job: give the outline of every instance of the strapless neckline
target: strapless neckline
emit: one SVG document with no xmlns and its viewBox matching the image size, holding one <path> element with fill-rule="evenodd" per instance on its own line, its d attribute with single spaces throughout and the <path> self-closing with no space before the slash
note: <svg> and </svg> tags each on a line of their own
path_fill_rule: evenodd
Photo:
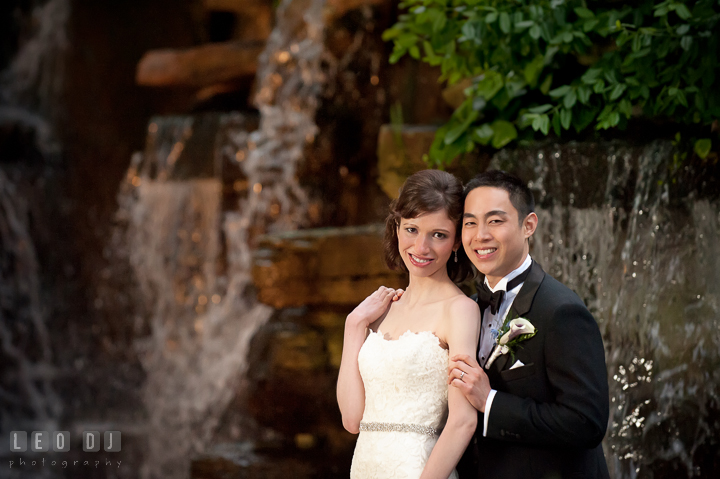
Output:
<svg viewBox="0 0 720 479">
<path fill-rule="evenodd" d="M 428 337 L 433 340 L 432 343 L 438 346 L 442 351 L 448 351 L 448 349 L 442 347 L 440 338 L 432 331 L 423 331 L 415 332 L 408 329 L 407 331 L 403 333 L 396 339 L 386 339 L 380 329 L 376 332 L 371 330 L 370 333 L 375 335 L 379 337 L 382 341 L 392 343 L 401 341 L 404 338 L 417 338 Z"/>
</svg>

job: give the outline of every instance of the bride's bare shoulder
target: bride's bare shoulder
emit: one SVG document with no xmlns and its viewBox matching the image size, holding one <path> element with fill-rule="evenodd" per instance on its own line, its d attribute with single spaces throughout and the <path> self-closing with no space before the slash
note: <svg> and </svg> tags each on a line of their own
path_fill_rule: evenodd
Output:
<svg viewBox="0 0 720 479">
<path fill-rule="evenodd" d="M 454 329 L 458 327 L 462 329 L 469 327 L 474 327 L 475 323 L 479 324 L 480 318 L 480 313 L 479 308 L 476 302 L 468 297 L 464 294 L 460 293 L 449 298 L 445 302 L 441 322 L 445 327 Z"/>
<path fill-rule="evenodd" d="M 448 307 L 450 314 L 463 314 L 463 313 L 472 315 L 476 313 L 479 315 L 480 311 L 476 301 L 470 298 L 463 293 L 460 293 L 450 298 L 448 302 Z"/>
<path fill-rule="evenodd" d="M 444 308 L 444 313 L 440 323 L 441 325 L 442 336 L 449 345 L 472 350 L 472 344 L 476 344 L 480 329 L 480 313 L 479 308 L 475 301 L 463 294 L 459 294 L 448 299 L 446 308 Z"/>
</svg>

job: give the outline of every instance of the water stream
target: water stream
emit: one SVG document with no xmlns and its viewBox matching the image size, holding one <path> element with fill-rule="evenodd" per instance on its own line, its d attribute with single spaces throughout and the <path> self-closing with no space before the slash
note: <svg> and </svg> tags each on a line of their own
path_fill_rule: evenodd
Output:
<svg viewBox="0 0 720 479">
<path fill-rule="evenodd" d="M 150 334 L 135 341 L 147 378 L 142 391 L 148 420 L 146 458 L 140 474 L 142 478 L 188 477 L 191 456 L 205 450 L 247 367 L 248 344 L 254 332 L 270 317 L 271 309 L 257 302 L 250 284 L 252 238 L 259 233 L 295 229 L 305 222 L 309 200 L 296 175 L 307 144 L 312 142 L 317 131 L 314 118 L 324 78 L 319 61 L 324 50 L 323 0 L 285 0 L 277 7 L 277 21 L 261 59 L 257 75 L 258 91 L 255 102 L 260 114 L 259 130 L 248 132 L 234 114 L 222 115 L 215 153 L 216 165 L 230 158 L 242 177 L 233 184 L 240 195 L 239 203 L 228 209 L 223 204 L 222 171 L 207 179 L 179 179 L 175 169 L 196 126 L 194 118 L 154 118 L 149 127 L 147 152 L 135 156 L 120 191 L 118 221 L 125 227 L 124 244 L 134 274 Z"/>
<path fill-rule="evenodd" d="M 717 453 L 720 436 L 720 329 L 720 264 L 720 210 L 716 196 L 691 191 L 683 193 L 676 183 L 684 176 L 673 165 L 673 146 L 668 142 L 656 142 L 639 149 L 610 143 L 556 146 L 547 144 L 522 150 L 500 152 L 493 162 L 494 167 L 511 168 L 518 163 L 524 176 L 530 180 L 538 202 L 539 225 L 531 253 L 549 273 L 576 291 L 595 315 L 604 337 L 610 382 L 611 410 L 609 430 L 604 443 L 612 477 L 619 479 L 642 477 L 709 477 L 709 471 L 717 470 Z"/>
<path fill-rule="evenodd" d="M 32 233 L 34 222 L 42 221 L 35 214 L 33 189 L 44 181 L 31 166 L 32 158 L 10 158 L 7 152 L 0 170 L 0 453 L 4 456 L 10 451 L 9 432 L 13 430 L 56 430 L 65 407 L 54 382 L 65 374 L 58 365 L 50 330 L 49 307 L 42 290 L 41 269 Z M 63 53 L 67 47 L 66 27 L 70 9 L 68 0 L 51 0 L 36 7 L 32 13 L 32 28 L 9 67 L 0 73 L 0 128 L 6 132 L 18 132 L 31 140 L 31 146 L 47 162 L 54 160 L 60 151 L 52 126 L 59 111 L 58 98 L 62 84 Z M 36 477 L 51 477 L 53 473 L 47 470 L 40 473 Z M 15 471 L 7 471 L 10 477 L 17 477 Z M 16 169 L 12 160 L 20 160 Z M 35 231 L 45 225 L 35 225 Z"/>
<path fill-rule="evenodd" d="M 0 446 L 3 453 L 10 450 L 8 440 L 10 430 L 55 430 L 64 405 L 53 387 L 53 380 L 60 376 L 54 361 L 53 350 L 47 324 L 47 311 L 42 302 L 38 260 L 30 233 L 27 199 L 18 196 L 16 188 L 4 173 L 0 170 L 0 244 L 2 253 L 0 275 L 0 421 L 3 427 Z"/>
<path fill-rule="evenodd" d="M 47 159 L 59 154 L 60 146 L 53 132 L 53 126 L 60 116 L 59 98 L 62 92 L 64 73 L 64 54 L 68 47 L 67 26 L 71 9 L 69 0 L 50 0 L 34 8 L 32 15 L 32 33 L 22 45 L 9 67 L 0 74 L 0 126 L 13 125 L 33 132 L 36 146 Z"/>
</svg>

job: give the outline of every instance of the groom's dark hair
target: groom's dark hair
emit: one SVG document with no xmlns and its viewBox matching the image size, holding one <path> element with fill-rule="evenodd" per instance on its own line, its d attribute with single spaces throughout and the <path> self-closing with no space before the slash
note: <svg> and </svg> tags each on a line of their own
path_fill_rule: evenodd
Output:
<svg viewBox="0 0 720 479">
<path fill-rule="evenodd" d="M 534 212 L 535 206 L 534 197 L 532 192 L 522 180 L 516 176 L 501 170 L 489 170 L 477 175 L 465 185 L 463 196 L 463 203 L 471 191 L 479 187 L 493 187 L 501 189 L 508 192 L 511 203 L 518 212 L 519 220 L 521 224 L 530 213 Z"/>
</svg>

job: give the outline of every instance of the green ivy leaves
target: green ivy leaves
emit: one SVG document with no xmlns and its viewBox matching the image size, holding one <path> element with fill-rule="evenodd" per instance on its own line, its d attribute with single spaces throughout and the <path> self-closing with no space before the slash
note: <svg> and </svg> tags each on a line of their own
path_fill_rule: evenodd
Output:
<svg viewBox="0 0 720 479">
<path fill-rule="evenodd" d="M 407 55 L 441 68 L 441 80 L 452 84 L 470 78 L 473 85 L 465 90 L 466 100 L 438 132 L 430 154 L 431 161 L 442 165 L 481 144 L 501 148 L 520 136 L 538 132 L 546 136 L 551 130 L 560 137 L 563 131 L 623 127 L 632 116 L 662 117 L 681 123 L 704 126 L 720 118 L 720 94 L 719 41 L 720 3 L 715 0 L 642 0 L 632 8 L 617 2 L 587 2 L 580 0 L 519 1 L 515 0 L 405 0 L 399 5 L 406 11 L 395 25 L 384 33 L 383 38 L 394 43 L 390 61 L 395 62 Z M 709 155 L 711 145 L 700 139 L 694 146 L 697 156 Z"/>
<path fill-rule="evenodd" d="M 694 147 L 694 151 L 701 159 L 705 159 L 709 154 L 711 150 L 712 145 L 712 141 L 706 138 L 704 139 L 700 139 L 695 142 Z"/>
</svg>

